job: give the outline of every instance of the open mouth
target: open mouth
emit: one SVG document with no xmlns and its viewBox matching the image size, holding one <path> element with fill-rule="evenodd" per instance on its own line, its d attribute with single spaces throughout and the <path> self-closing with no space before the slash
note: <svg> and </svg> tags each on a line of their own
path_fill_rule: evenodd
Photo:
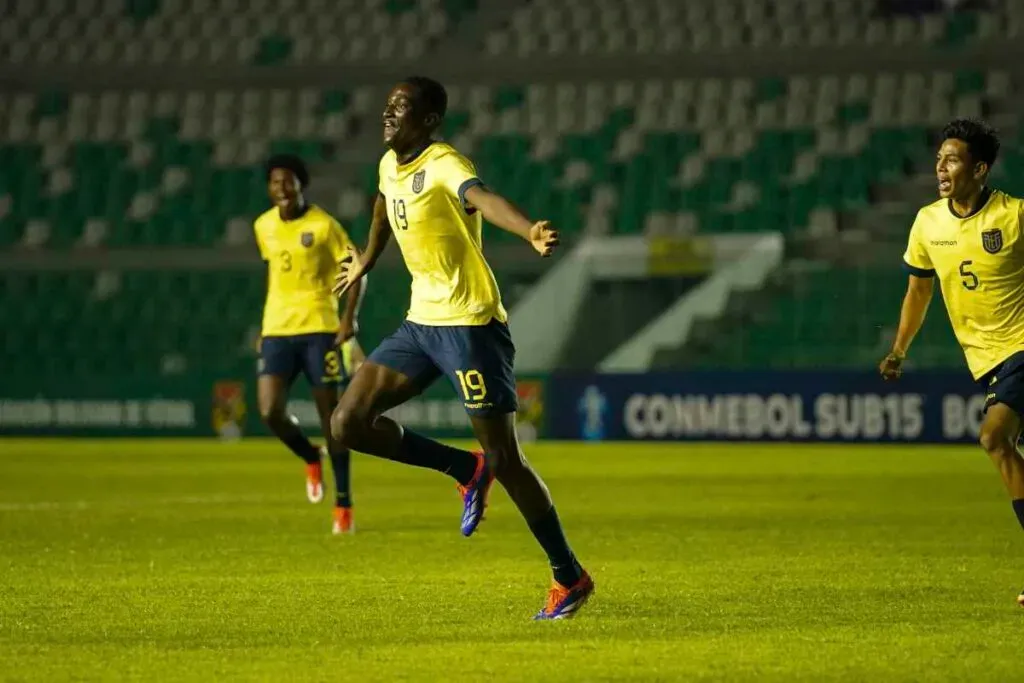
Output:
<svg viewBox="0 0 1024 683">
<path fill-rule="evenodd" d="M 384 126 L 384 134 L 393 134 L 396 129 L 395 123 L 389 121 L 385 121 Z"/>
<path fill-rule="evenodd" d="M 940 179 L 938 184 L 938 188 L 940 192 L 947 192 L 951 189 L 952 185 L 951 181 L 947 180 Z"/>
</svg>

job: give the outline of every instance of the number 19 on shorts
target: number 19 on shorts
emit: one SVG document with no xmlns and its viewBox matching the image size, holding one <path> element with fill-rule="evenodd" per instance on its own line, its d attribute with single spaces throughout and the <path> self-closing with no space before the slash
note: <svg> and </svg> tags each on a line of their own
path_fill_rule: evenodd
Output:
<svg viewBox="0 0 1024 683">
<path fill-rule="evenodd" d="M 456 373 L 465 402 L 479 402 L 485 399 L 487 392 L 483 376 L 478 370 L 457 370 Z"/>
</svg>

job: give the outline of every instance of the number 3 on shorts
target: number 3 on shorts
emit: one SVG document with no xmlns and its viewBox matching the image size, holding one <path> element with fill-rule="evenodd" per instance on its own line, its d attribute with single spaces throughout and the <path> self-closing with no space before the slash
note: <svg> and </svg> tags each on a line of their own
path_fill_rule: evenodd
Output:
<svg viewBox="0 0 1024 683">
<path fill-rule="evenodd" d="M 486 397 L 487 391 L 482 374 L 477 370 L 457 370 L 456 372 L 465 401 L 477 402 L 482 401 Z"/>
<path fill-rule="evenodd" d="M 340 376 L 341 368 L 340 360 L 338 352 L 335 350 L 329 350 L 324 357 L 325 373 L 328 379 L 335 379 Z"/>
</svg>

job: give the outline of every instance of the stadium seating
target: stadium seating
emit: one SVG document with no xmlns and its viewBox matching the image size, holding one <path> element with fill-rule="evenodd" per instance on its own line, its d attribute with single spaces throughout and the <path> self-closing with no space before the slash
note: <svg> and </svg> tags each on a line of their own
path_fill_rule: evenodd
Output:
<svg viewBox="0 0 1024 683">
<path fill-rule="evenodd" d="M 998 36 L 1014 37 L 1020 34 L 1024 16 L 1019 4 L 1007 0 L 996 12 L 928 13 L 917 16 L 887 16 L 877 11 L 880 4 L 863 0 L 788 0 L 769 2 L 758 0 L 698 0 L 683 2 L 672 0 L 632 0 L 627 3 L 608 0 L 578 3 L 567 0 L 525 3 L 514 12 L 506 25 L 488 35 L 484 41 L 486 51 L 493 56 L 513 55 L 518 56 L 581 54 L 659 54 L 729 50 L 741 47 L 774 48 L 853 46 L 957 45 Z"/>
<path fill-rule="evenodd" d="M 258 269 L 206 271 L 190 270 L 43 272 L 9 272 L 0 274 L 2 347 L 0 352 L 4 357 L 20 359 L 16 367 L 5 368 L 5 376 L 24 375 L 40 378 L 65 376 L 90 377 L 114 374 L 174 372 L 197 369 L 252 370 L 255 362 L 254 344 L 259 327 L 266 276 Z M 409 277 L 404 272 L 384 271 L 372 278 L 373 298 L 389 304 L 366 306 L 360 320 L 364 342 L 371 347 L 400 323 L 408 299 Z"/>
<path fill-rule="evenodd" d="M 716 343 L 690 361 L 702 367 L 754 368 L 855 368 L 874 367 L 889 348 L 899 315 L 900 304 L 907 285 L 906 275 L 899 267 L 889 268 L 843 269 L 829 268 L 793 274 L 791 288 L 766 309 L 761 310 L 732 333 L 716 337 Z M 963 357 L 940 301 L 935 301 L 914 345 L 909 367 L 948 367 L 963 364 Z M 667 353 L 661 362 L 673 364 L 672 353 Z"/>
<path fill-rule="evenodd" d="M 370 103 L 365 98 L 351 103 L 343 91 L 236 90 L 215 92 L 121 92 L 0 96 L 0 193 L 11 197 L 4 236 L 23 231 L 25 240 L 38 246 L 168 244 L 208 245 L 226 238 L 235 242 L 248 240 L 252 218 L 268 206 L 260 164 L 273 151 L 295 151 L 312 163 L 333 159 L 337 142 L 344 140 L 354 112 L 365 112 Z M 242 218 L 242 225 L 230 232 L 231 218 Z"/>
<path fill-rule="evenodd" d="M 311 1 L 237 0 L 129 0 L 122 2 L 91 0 L 8 0 L 0 5 L 5 20 L 0 24 L 0 60 L 14 64 L 53 64 L 138 66 L 176 64 L 230 65 L 235 64 L 261 66 L 420 57 L 434 41 L 474 10 L 475 0 L 315 0 Z"/>
<path fill-rule="evenodd" d="M 876 185 L 900 182 L 915 165 L 929 161 L 935 129 L 951 117 L 987 114 L 1010 96 L 1010 79 L 1002 71 L 884 73 L 865 67 L 865 73 L 815 77 L 609 81 L 599 75 L 572 82 L 490 85 L 453 82 L 443 136 L 474 158 L 482 177 L 536 215 L 552 219 L 570 241 L 579 234 L 675 234 L 775 230 L 792 233 L 835 229 L 841 216 L 868 208 Z M 198 86 L 189 90 L 161 89 L 156 79 L 152 89 L 99 91 L 63 89 L 0 93 L 0 249 L 65 250 L 88 248 L 243 245 L 251 242 L 251 219 L 268 206 L 260 161 L 274 151 L 296 151 L 330 179 L 313 196 L 358 233 L 366 228 L 368 201 L 376 190 L 376 158 L 369 140 L 377 135 L 383 87 Z M 16 66 L 240 66 L 309 65 L 420 57 L 481 5 L 475 0 L 277 0 L 79 0 L 0 0 L 0 60 Z M 118 368 L 161 369 L 250 362 L 264 278 L 256 268 L 239 270 L 0 273 L 0 312 L 5 330 L 0 349 L 59 375 L 74 363 L 82 373 Z M 948 45 L 1022 34 L 1024 4 L 1001 0 L 992 11 L 883 17 L 865 0 L 716 0 L 571 3 L 555 0 L 508 3 L 506 23 L 479 39 L 492 56 L 698 52 L 743 46 L 758 47 Z M 902 277 L 856 273 L 803 276 L 795 292 L 708 357 L 708 363 L 787 365 L 861 361 L 895 313 L 877 301 L 898 301 Z M 370 344 L 394 327 L 408 299 L 408 276 L 397 272 L 373 279 L 375 305 L 366 308 L 362 325 Z M 1024 135 L 1007 135 L 996 181 L 1007 190 L 1024 193 Z M 950 362 L 948 334 L 926 337 L 917 362 Z M 880 317 L 849 322 L 830 312 L 854 308 Z M 489 230 L 485 243 L 516 239 L 500 230 Z M 842 334 L 820 331 L 818 313 Z"/>
<path fill-rule="evenodd" d="M 615 233 L 806 229 L 815 210 L 854 210 L 866 206 L 872 184 L 901 177 L 910 161 L 928 155 L 929 132 L 954 115 L 981 115 L 987 101 L 1009 88 L 1006 73 L 954 73 L 747 80 L 689 80 L 451 88 L 451 110 L 442 133 L 473 157 L 486 180 L 519 200 L 534 214 L 548 216 L 570 235 L 584 229 Z M 38 246 L 241 243 L 250 239 L 250 220 L 267 206 L 259 162 L 273 151 L 295 150 L 312 163 L 335 161 L 359 123 L 375 125 L 380 102 L 375 90 L 249 90 L 18 94 L 0 96 L 0 242 Z M 376 189 L 376 158 L 369 158 L 360 175 L 326 205 L 350 223 L 365 226 L 367 199 Z M 1010 176 L 1021 164 L 1020 149 L 1009 146 L 1005 166 Z M 488 239 L 512 239 L 497 230 Z"/>
<path fill-rule="evenodd" d="M 37 380 L 181 372 L 195 369 L 249 373 L 255 368 L 255 343 L 259 330 L 267 276 L 259 265 L 231 269 L 201 270 L 163 269 L 145 270 L 17 271 L 0 273 L 0 356 L 18 361 L 4 367 L 4 378 Z M 359 319 L 359 338 L 368 352 L 399 326 L 408 307 L 411 278 L 403 267 L 382 265 L 368 277 L 369 289 Z M 535 279 L 531 274 L 498 275 L 505 303 L 511 308 L 523 285 Z"/>
</svg>

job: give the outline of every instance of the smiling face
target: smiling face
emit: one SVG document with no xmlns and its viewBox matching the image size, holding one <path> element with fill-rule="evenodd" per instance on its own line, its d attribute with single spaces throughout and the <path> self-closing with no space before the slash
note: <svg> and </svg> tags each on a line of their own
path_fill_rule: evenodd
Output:
<svg viewBox="0 0 1024 683">
<path fill-rule="evenodd" d="M 943 141 L 938 151 L 936 163 L 936 174 L 938 182 L 938 191 L 941 198 L 957 201 L 968 199 L 978 193 L 984 184 L 988 168 L 987 164 L 973 161 L 966 141 L 950 138 Z"/>
<path fill-rule="evenodd" d="M 394 88 L 389 95 L 383 113 L 383 140 L 385 145 L 399 153 L 415 149 L 428 140 L 439 118 L 436 114 L 426 111 L 415 87 L 406 83 L 401 83 Z"/>
<path fill-rule="evenodd" d="M 273 168 L 270 173 L 268 181 L 268 194 L 271 200 L 279 209 L 283 215 L 288 215 L 296 209 L 301 200 L 301 184 L 293 172 L 287 169 L 279 168 Z"/>
</svg>

